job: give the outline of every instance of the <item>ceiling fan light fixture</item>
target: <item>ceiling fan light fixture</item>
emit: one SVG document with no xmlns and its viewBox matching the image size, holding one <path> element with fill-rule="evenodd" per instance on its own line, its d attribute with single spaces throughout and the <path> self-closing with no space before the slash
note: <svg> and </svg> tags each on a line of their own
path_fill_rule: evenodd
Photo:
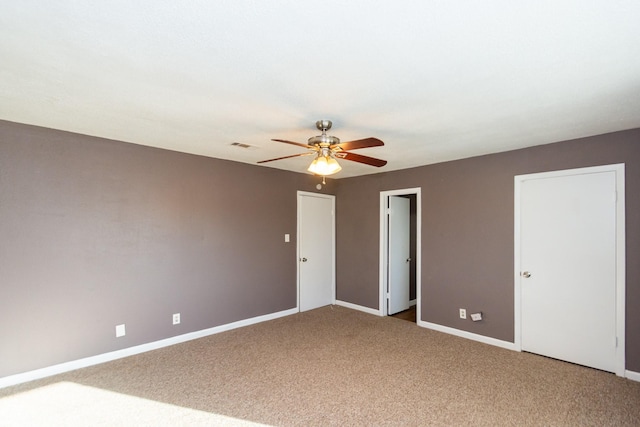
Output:
<svg viewBox="0 0 640 427">
<path fill-rule="evenodd" d="M 334 158 L 330 156 L 324 156 L 320 154 L 316 158 L 309 166 L 308 171 L 318 175 L 325 176 L 334 174 L 338 172 L 342 169 L 338 162 Z"/>
</svg>

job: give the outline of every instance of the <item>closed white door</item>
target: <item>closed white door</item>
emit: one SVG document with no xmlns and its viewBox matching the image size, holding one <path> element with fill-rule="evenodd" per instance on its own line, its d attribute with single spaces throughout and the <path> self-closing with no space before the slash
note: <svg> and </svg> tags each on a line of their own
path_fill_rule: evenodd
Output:
<svg viewBox="0 0 640 427">
<path fill-rule="evenodd" d="M 616 371 L 616 176 L 614 171 L 595 173 L 580 173 L 573 175 L 525 180 L 521 185 L 520 225 L 521 241 L 520 279 L 521 293 L 521 339 L 523 350 L 611 372 Z"/>
<path fill-rule="evenodd" d="M 335 247 L 334 196 L 298 192 L 298 263 L 299 311 L 305 311 L 335 303 Z"/>
<path fill-rule="evenodd" d="M 389 223 L 388 228 L 388 249 L 389 253 L 388 257 L 389 263 L 388 294 L 388 314 L 391 315 L 406 310 L 410 307 L 410 201 L 407 197 L 393 196 L 389 196 L 389 202 L 388 219 Z"/>
</svg>

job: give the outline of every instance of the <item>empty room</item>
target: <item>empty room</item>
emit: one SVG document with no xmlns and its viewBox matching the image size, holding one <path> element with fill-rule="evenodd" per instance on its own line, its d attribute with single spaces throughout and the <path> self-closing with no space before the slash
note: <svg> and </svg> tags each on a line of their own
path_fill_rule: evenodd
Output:
<svg viewBox="0 0 640 427">
<path fill-rule="evenodd" d="M 475 425 L 640 426 L 640 25 L 640 3 L 633 1 L 477 2 L 379 1 L 92 2 L 2 1 L 0 8 L 0 426 L 128 425 Z"/>
</svg>

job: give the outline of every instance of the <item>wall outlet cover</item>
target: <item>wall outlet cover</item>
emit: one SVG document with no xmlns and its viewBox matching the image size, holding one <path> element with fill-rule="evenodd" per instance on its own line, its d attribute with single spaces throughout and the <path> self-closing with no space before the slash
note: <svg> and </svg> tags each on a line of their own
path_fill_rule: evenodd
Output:
<svg viewBox="0 0 640 427">
<path fill-rule="evenodd" d="M 466 319 L 467 317 L 466 309 L 461 309 L 463 308 L 459 309 L 459 315 L 461 319 Z"/>
<path fill-rule="evenodd" d="M 180 323 L 180 313 L 175 313 L 174 315 L 173 313 L 172 319 L 173 325 L 181 324 Z"/>
</svg>

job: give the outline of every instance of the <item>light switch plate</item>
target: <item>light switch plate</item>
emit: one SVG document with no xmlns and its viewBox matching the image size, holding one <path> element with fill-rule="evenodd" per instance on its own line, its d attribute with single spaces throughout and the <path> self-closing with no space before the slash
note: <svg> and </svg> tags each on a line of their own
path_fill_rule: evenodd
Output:
<svg viewBox="0 0 640 427">
<path fill-rule="evenodd" d="M 116 337 L 121 337 L 126 335 L 125 324 L 120 324 L 122 325 L 116 325 L 115 330 L 116 328 Z"/>
<path fill-rule="evenodd" d="M 284 241 L 286 242 L 290 242 L 290 234 L 285 234 L 284 237 Z"/>
</svg>

